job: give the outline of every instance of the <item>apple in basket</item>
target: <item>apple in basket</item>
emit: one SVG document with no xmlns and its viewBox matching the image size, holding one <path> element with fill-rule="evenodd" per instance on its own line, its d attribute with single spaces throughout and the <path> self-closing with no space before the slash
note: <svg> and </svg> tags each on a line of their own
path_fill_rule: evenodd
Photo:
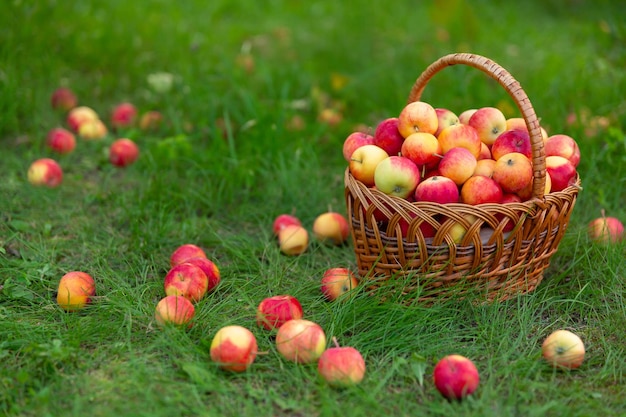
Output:
<svg viewBox="0 0 626 417">
<path fill-rule="evenodd" d="M 493 173 L 493 178 L 502 188 L 503 192 L 514 193 L 522 190 L 530 184 L 533 180 L 533 173 L 532 164 L 528 158 L 523 154 L 516 152 L 511 152 L 503 156 L 496 160 L 496 164 Z"/>
<path fill-rule="evenodd" d="M 414 196 L 416 201 L 433 202 L 441 204 L 454 203 L 459 202 L 459 190 L 457 185 L 452 179 L 442 176 L 437 175 L 424 179 L 416 188 Z"/>
<path fill-rule="evenodd" d="M 391 156 L 381 161 L 377 166 L 375 170 L 375 177 L 374 179 L 376 188 L 386 194 L 402 198 L 406 198 L 412 195 L 420 181 L 420 171 L 416 164 L 407 157 L 399 156 Z"/>
<path fill-rule="evenodd" d="M 382 120 L 377 126 L 373 138 L 373 143 L 386 151 L 389 156 L 398 155 L 401 149 L 404 140 L 404 136 L 402 136 L 398 129 L 398 122 L 399 120 L 396 116 Z"/>
<path fill-rule="evenodd" d="M 369 187 L 374 186 L 374 176 L 376 168 L 379 162 L 389 157 L 386 151 L 374 144 L 362 146 L 356 149 L 350 157 L 349 170 L 355 179 L 360 181 L 365 185 Z"/>
<path fill-rule="evenodd" d="M 460 124 L 459 118 L 454 112 L 449 109 L 445 108 L 435 108 L 436 113 L 438 118 L 438 128 L 434 135 L 435 137 L 438 136 L 441 131 L 446 127 L 458 124 Z"/>
<path fill-rule="evenodd" d="M 474 157 L 476 159 L 480 156 L 482 144 L 477 132 L 474 128 L 468 125 L 458 124 L 444 128 L 437 137 L 444 155 L 453 148 L 459 147 L 467 149 Z"/>
<path fill-rule="evenodd" d="M 494 168 L 496 163 L 495 159 L 488 158 L 484 159 L 479 159 L 477 162 L 476 167 L 473 173 L 473 177 L 474 176 L 480 175 L 488 177 L 492 177 Z"/>
<path fill-rule="evenodd" d="M 477 164 L 476 158 L 468 149 L 461 147 L 454 147 L 444 154 L 438 166 L 440 174 L 453 180 L 456 185 L 461 185 L 472 176 Z"/>
<path fill-rule="evenodd" d="M 424 166 L 428 167 L 437 165 L 440 161 L 442 153 L 441 145 L 435 136 L 432 134 L 424 132 L 417 132 L 408 136 L 404 141 L 401 148 L 401 155 L 411 160 L 418 166 Z"/>
<path fill-rule="evenodd" d="M 506 130 L 496 139 L 491 148 L 492 158 L 496 160 L 506 154 L 513 152 L 521 153 L 531 160 L 532 156 L 532 148 L 529 135 L 526 130 L 513 129 L 515 130 Z"/>
<path fill-rule="evenodd" d="M 551 191 L 561 191 L 563 190 L 573 183 L 576 176 L 576 167 L 567 159 L 561 156 L 549 156 L 545 158 L 546 170 L 550 176 L 552 185 Z"/>
<path fill-rule="evenodd" d="M 367 133 L 359 131 L 350 133 L 344 141 L 342 150 L 344 159 L 349 163 L 350 162 L 350 158 L 354 151 L 361 146 L 374 144 L 374 137 Z"/>
<path fill-rule="evenodd" d="M 466 204 L 475 205 L 487 203 L 498 203 L 502 200 L 503 192 L 499 184 L 493 179 L 489 177 L 479 175 L 470 177 L 461 187 L 461 201 Z"/>
<path fill-rule="evenodd" d="M 492 145 L 500 134 L 506 130 L 506 118 L 502 112 L 502 111 L 494 107 L 483 107 L 478 109 L 472 115 L 468 121 L 468 125 L 473 127 L 477 132 L 480 140 L 488 145 Z"/>
<path fill-rule="evenodd" d="M 516 129 L 523 130 L 529 133 L 526 125 L 526 121 L 520 117 L 513 117 L 507 119 L 507 125 L 506 130 L 511 130 Z M 542 127 L 540 127 L 541 136 L 545 145 L 548 137 L 547 131 Z"/>
<path fill-rule="evenodd" d="M 570 162 L 575 168 L 578 166 L 580 159 L 580 150 L 576 141 L 570 136 L 563 134 L 557 134 L 548 137 L 545 143 L 545 154 L 547 157 L 552 156 L 560 156 L 570 161 Z"/>
<path fill-rule="evenodd" d="M 477 111 L 477 109 L 471 108 L 472 109 L 467 109 L 463 111 L 459 114 L 459 122 L 462 124 L 468 124 L 469 120 L 473 114 Z"/>
<path fill-rule="evenodd" d="M 416 101 L 408 104 L 403 108 L 398 116 L 398 129 L 403 137 L 405 138 L 416 132 L 424 132 L 434 134 L 438 128 L 438 118 L 436 110 L 428 103 L 421 101 Z"/>
</svg>

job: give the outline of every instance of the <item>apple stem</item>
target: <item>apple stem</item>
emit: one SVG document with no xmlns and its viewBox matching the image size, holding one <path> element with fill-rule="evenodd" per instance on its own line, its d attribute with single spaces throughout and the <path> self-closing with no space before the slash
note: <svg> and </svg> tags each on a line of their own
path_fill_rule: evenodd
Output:
<svg viewBox="0 0 626 417">
<path fill-rule="evenodd" d="M 443 155 L 438 154 L 434 153 L 436 154 L 432 154 L 435 156 L 441 158 L 443 158 Z"/>
<path fill-rule="evenodd" d="M 336 337 L 334 335 L 332 338 L 332 341 L 335 346 L 336 347 L 340 347 L 339 343 L 338 342 Z"/>
<path fill-rule="evenodd" d="M 603 219 L 606 218 L 605 211 L 604 207 L 602 210 L 601 208 L 601 216 Z"/>
</svg>

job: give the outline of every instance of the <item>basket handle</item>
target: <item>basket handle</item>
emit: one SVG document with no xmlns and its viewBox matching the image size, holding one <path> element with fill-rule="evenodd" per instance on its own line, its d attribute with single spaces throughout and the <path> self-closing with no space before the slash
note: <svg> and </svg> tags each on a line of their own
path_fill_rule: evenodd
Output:
<svg viewBox="0 0 626 417">
<path fill-rule="evenodd" d="M 529 133 L 532 149 L 533 174 L 534 178 L 532 196 L 541 200 L 544 196 L 546 171 L 545 166 L 545 155 L 544 144 L 539 121 L 528 97 L 517 80 L 506 70 L 494 61 L 480 55 L 465 53 L 454 53 L 442 57 L 427 67 L 415 82 L 409 94 L 408 103 L 419 100 L 428 81 L 438 72 L 446 67 L 459 64 L 471 66 L 482 71 L 498 82 L 507 92 L 515 102 L 525 121 Z"/>
</svg>

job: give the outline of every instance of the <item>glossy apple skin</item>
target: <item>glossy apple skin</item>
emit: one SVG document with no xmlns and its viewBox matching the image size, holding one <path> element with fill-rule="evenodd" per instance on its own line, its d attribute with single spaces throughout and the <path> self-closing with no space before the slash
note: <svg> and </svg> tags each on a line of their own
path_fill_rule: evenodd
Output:
<svg viewBox="0 0 626 417">
<path fill-rule="evenodd" d="M 192 302 L 184 297 L 176 295 L 170 295 L 161 299 L 157 304 L 155 311 L 155 320 L 159 326 L 164 326 L 170 324 L 177 326 L 184 326 L 191 327 L 191 321 L 195 314 L 195 308 Z"/>
<path fill-rule="evenodd" d="M 401 156 L 390 156 L 379 163 L 376 168 L 374 180 L 376 188 L 388 195 L 391 195 L 402 198 L 406 198 L 412 195 L 420 181 L 421 177 L 420 171 L 417 165 L 408 158 Z"/>
<path fill-rule="evenodd" d="M 351 294 L 351 291 L 358 286 L 359 281 L 349 268 L 337 267 L 327 269 L 324 273 L 321 282 L 321 292 L 328 301 L 333 301 L 338 299 L 346 294 Z"/>
<path fill-rule="evenodd" d="M 109 159 L 112 164 L 118 167 L 126 167 L 134 163 L 139 156 L 139 149 L 135 142 L 126 138 L 121 138 L 114 141 L 111 145 L 109 151 Z"/>
<path fill-rule="evenodd" d="M 421 132 L 417 132 L 407 137 L 404 141 L 401 148 L 401 155 L 411 160 L 418 166 L 424 166 L 428 167 L 437 165 L 439 162 L 443 153 L 440 143 L 435 136 L 429 133 Z"/>
<path fill-rule="evenodd" d="M 407 137 L 416 132 L 424 132 L 433 134 L 437 131 L 439 122 L 436 110 L 428 103 L 421 101 L 416 101 L 408 104 L 402 109 L 398 117 L 398 129 L 403 137 Z"/>
<path fill-rule="evenodd" d="M 475 159 L 478 159 L 481 153 L 482 147 L 482 143 L 476 130 L 469 125 L 457 124 L 444 128 L 437 137 L 444 155 L 453 148 L 460 147 L 467 149 L 473 155 Z"/>
<path fill-rule="evenodd" d="M 349 235 L 349 225 L 346 217 L 339 213 L 335 212 L 327 212 L 319 215 L 315 218 L 312 229 L 315 238 L 322 242 L 337 245 L 343 244 L 347 239 Z"/>
<path fill-rule="evenodd" d="M 572 165 L 576 168 L 580 161 L 581 154 L 577 142 L 570 136 L 563 134 L 557 134 L 548 137 L 545 143 L 545 156 L 560 156 L 569 160 Z"/>
<path fill-rule="evenodd" d="M 451 149 L 445 154 L 440 162 L 438 167 L 440 174 L 453 180 L 459 186 L 472 176 L 477 164 L 477 160 L 471 152 L 465 148 L 460 147 L 456 147 Z"/>
<path fill-rule="evenodd" d="M 92 276 L 87 273 L 80 271 L 71 271 L 62 276 L 59 282 L 57 292 L 57 302 L 60 307 L 67 311 L 77 311 L 82 309 L 91 303 L 92 299 L 96 293 L 96 289 L 95 282 Z"/>
<path fill-rule="evenodd" d="M 515 152 L 521 153 L 529 159 L 532 159 L 532 148 L 529 136 L 527 130 L 514 129 L 505 131 L 497 137 L 491 148 L 492 159 L 496 160 L 508 153 Z"/>
<path fill-rule="evenodd" d="M 216 333 L 210 346 L 210 356 L 212 361 L 218 364 L 221 369 L 233 372 L 244 372 L 255 361 L 258 351 L 257 340 L 252 332 L 244 327 L 236 325 L 232 325 L 223 327 Z"/>
<path fill-rule="evenodd" d="M 584 360 L 585 352 L 585 348 L 583 343 L 579 336 L 567 330 L 556 330 L 547 337 L 542 344 L 542 355 L 547 362 L 556 368 L 565 369 L 575 369 L 580 367 Z"/>
<path fill-rule="evenodd" d="M 502 112 L 502 111 L 494 107 L 483 107 L 478 109 L 472 115 L 468 121 L 469 125 L 475 128 L 481 141 L 488 145 L 492 145 L 500 134 L 506 130 L 506 118 Z"/>
<path fill-rule="evenodd" d="M 390 155 L 380 147 L 373 145 L 365 145 L 358 148 L 354 151 L 350 158 L 349 169 L 354 178 L 360 181 L 367 186 L 374 186 L 374 176 L 376 167 L 378 163 L 388 157 Z"/>
<path fill-rule="evenodd" d="M 392 117 L 383 120 L 376 127 L 373 137 L 373 144 L 383 149 L 390 156 L 399 154 L 405 137 L 401 135 L 398 129 L 398 117 Z"/>
<path fill-rule="evenodd" d="M 545 158 L 546 170 L 550 176 L 552 185 L 551 191 L 562 191 L 574 182 L 577 172 L 573 164 L 567 159 L 561 156 L 549 156 Z"/>
<path fill-rule="evenodd" d="M 307 250 L 309 242 L 309 237 L 308 232 L 304 227 L 296 225 L 288 225 L 279 231 L 278 237 L 279 247 L 282 253 L 289 256 L 296 256 L 302 254 Z"/>
<path fill-rule="evenodd" d="M 303 319 L 294 319 L 286 322 L 279 328 L 276 337 L 276 346 L 279 353 L 287 360 L 297 363 L 311 363 L 317 361 L 326 348 L 326 337 L 324 332 L 320 325 L 314 322 Z"/>
<path fill-rule="evenodd" d="M 344 141 L 342 152 L 344 158 L 348 163 L 352 154 L 357 148 L 361 146 L 374 144 L 374 136 L 364 132 L 357 131 L 351 133 Z"/>
<path fill-rule="evenodd" d="M 256 317 L 257 325 L 267 330 L 276 329 L 280 327 L 286 322 L 293 319 L 301 319 L 303 316 L 303 310 L 301 304 L 297 298 L 287 294 L 264 298 L 258 305 Z"/>
<path fill-rule="evenodd" d="M 42 158 L 33 162 L 29 167 L 27 174 L 28 181 L 33 185 L 54 188 L 60 185 L 63 179 L 63 171 L 60 165 L 54 160 L 50 158 Z"/>
<path fill-rule="evenodd" d="M 420 201 L 433 202 L 441 204 L 455 203 L 459 201 L 459 189 L 456 183 L 452 179 L 442 176 L 435 175 L 422 181 L 417 187 L 415 191 L 415 200 Z"/>
<path fill-rule="evenodd" d="M 177 265 L 185 262 L 189 259 L 198 257 L 202 257 L 207 258 L 206 254 L 203 249 L 198 246 L 194 244 L 189 243 L 178 246 L 170 255 L 170 267 L 173 267 Z"/>
<path fill-rule="evenodd" d="M 198 302 L 207 294 L 208 286 L 208 278 L 204 272 L 199 266 L 186 262 L 177 265 L 171 268 L 166 275 L 164 281 L 164 290 L 167 295 L 180 295 L 188 299 L 193 302 Z"/>
<path fill-rule="evenodd" d="M 436 363 L 433 373 L 433 378 L 436 389 L 446 398 L 453 400 L 461 400 L 475 392 L 479 384 L 480 378 L 477 368 L 471 360 L 463 356 L 454 354 L 446 356 Z"/>
<path fill-rule="evenodd" d="M 472 205 L 475 205 L 489 203 L 498 203 L 502 200 L 503 193 L 502 189 L 496 181 L 489 177 L 479 175 L 470 177 L 463 185 L 461 189 L 461 202 Z"/>
<path fill-rule="evenodd" d="M 530 184 L 533 180 L 533 176 L 532 165 L 529 159 L 523 154 L 515 152 L 511 152 L 506 154 L 497 160 L 494 169 L 492 178 L 501 186 L 503 191 L 509 193 L 516 193 L 522 190 Z"/>
<path fill-rule="evenodd" d="M 449 109 L 445 108 L 435 108 L 436 113 L 438 118 L 438 128 L 434 135 L 436 138 L 442 130 L 446 127 L 453 125 L 460 124 L 459 118 L 454 112 Z"/>
<path fill-rule="evenodd" d="M 54 128 L 49 131 L 46 137 L 46 143 L 49 148 L 56 152 L 60 154 L 68 154 L 72 152 L 75 148 L 76 144 L 76 139 L 74 134 L 68 130 L 63 128 L 57 127 L 59 128 Z"/>
<path fill-rule="evenodd" d="M 359 384 L 364 378 L 366 370 L 366 365 L 362 355 L 358 350 L 352 347 L 331 347 L 325 351 L 320 357 L 318 361 L 318 374 L 330 385 L 336 387 L 344 387 L 353 386 Z"/>
<path fill-rule="evenodd" d="M 221 281 L 221 274 L 219 269 L 215 263 L 211 260 L 205 257 L 199 256 L 200 257 L 190 258 L 185 261 L 185 263 L 189 263 L 198 266 L 204 272 L 207 277 L 208 281 L 207 290 L 207 294 L 215 290 Z"/>
</svg>

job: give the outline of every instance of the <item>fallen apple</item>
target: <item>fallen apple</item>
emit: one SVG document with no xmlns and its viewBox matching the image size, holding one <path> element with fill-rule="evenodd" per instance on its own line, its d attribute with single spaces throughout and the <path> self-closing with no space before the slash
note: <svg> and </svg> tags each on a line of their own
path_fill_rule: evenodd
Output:
<svg viewBox="0 0 626 417">
<path fill-rule="evenodd" d="M 296 216 L 289 214 L 281 214 L 276 217 L 273 223 L 272 231 L 275 236 L 278 236 L 279 232 L 287 226 L 292 225 L 302 226 L 301 222 Z"/>
<path fill-rule="evenodd" d="M 57 292 L 57 302 L 60 307 L 67 311 L 76 311 L 82 309 L 91 302 L 92 298 L 96 293 L 96 289 L 95 282 L 91 275 L 81 271 L 71 271 L 62 276 L 59 282 Z"/>
<path fill-rule="evenodd" d="M 456 354 L 448 355 L 439 360 L 435 366 L 433 373 L 433 378 L 436 389 L 447 399 L 461 400 L 475 392 L 479 384 L 480 379 L 478 371 L 474 363 L 469 359 L 463 356 Z"/>
<path fill-rule="evenodd" d="M 253 363 L 256 358 L 258 351 L 257 341 L 254 335 L 251 331 L 244 327 L 236 325 L 221 327 L 215 335 L 210 346 L 210 354 L 211 360 L 217 364 L 221 369 L 234 372 L 243 372 Z"/>
<path fill-rule="evenodd" d="M 326 337 L 324 332 L 320 325 L 314 322 L 303 319 L 295 319 L 285 322 L 278 330 L 275 341 L 278 352 L 287 360 L 298 363 L 311 363 L 317 361 L 326 348 Z"/>
<path fill-rule="evenodd" d="M 130 165 L 136 161 L 139 155 L 139 148 L 132 140 L 125 138 L 121 138 L 114 141 L 109 148 L 109 160 L 114 166 L 121 167 L 125 167 Z"/>
<path fill-rule="evenodd" d="M 72 131 L 78 133 L 80 127 L 83 123 L 87 121 L 91 121 L 99 119 L 98 114 L 92 108 L 85 106 L 73 107 L 68 113 L 66 120 L 68 125 Z"/>
<path fill-rule="evenodd" d="M 202 257 L 207 258 L 205 251 L 197 245 L 188 243 L 179 246 L 171 253 L 170 258 L 170 267 L 173 267 L 177 265 L 185 262 L 189 259 L 193 258 Z"/>
<path fill-rule="evenodd" d="M 623 224 L 617 217 L 606 217 L 603 209 L 601 217 L 591 220 L 588 224 L 588 234 L 592 241 L 600 243 L 617 243 L 621 241 L 625 238 L 624 228 Z"/>
<path fill-rule="evenodd" d="M 128 102 L 124 102 L 115 106 L 112 112 L 111 117 L 111 125 L 114 129 L 118 129 L 127 128 L 134 126 L 137 115 L 137 109 L 133 104 Z"/>
<path fill-rule="evenodd" d="M 199 256 L 200 257 L 191 258 L 187 259 L 184 263 L 189 263 L 198 266 L 204 272 L 207 277 L 208 281 L 207 289 L 207 293 L 214 291 L 216 287 L 217 287 L 221 280 L 221 275 L 219 269 L 214 262 L 209 259 L 205 257 Z"/>
<path fill-rule="evenodd" d="M 191 301 L 179 295 L 168 295 L 160 300 L 157 304 L 155 310 L 155 319 L 158 325 L 163 326 L 170 324 L 177 326 L 186 326 L 191 327 L 191 321 L 195 314 L 195 308 Z"/>
<path fill-rule="evenodd" d="M 332 338 L 336 345 L 325 350 L 319 358 L 318 363 L 318 374 L 330 385 L 334 387 L 345 387 L 357 385 L 363 380 L 366 370 L 366 365 L 362 355 L 358 350 L 353 347 L 342 347 L 338 345 L 336 338 Z"/>
<path fill-rule="evenodd" d="M 67 154 L 72 152 L 75 148 L 76 144 L 76 140 L 74 134 L 68 130 L 60 127 L 51 129 L 47 134 L 46 139 L 46 145 L 52 150 L 60 154 Z"/>
<path fill-rule="evenodd" d="M 567 330 L 556 330 L 547 337 L 542 344 L 542 354 L 545 360 L 554 367 L 564 369 L 574 369 L 579 367 L 583 362 L 585 354 L 585 348 L 583 343 L 579 336 Z"/>
<path fill-rule="evenodd" d="M 51 104 L 53 109 L 58 110 L 64 111 L 68 111 L 75 107 L 76 107 L 78 101 L 76 96 L 72 90 L 68 88 L 64 87 L 60 87 L 53 92 L 51 96 Z"/>
<path fill-rule="evenodd" d="M 293 319 L 301 319 L 303 316 L 303 310 L 301 305 L 297 298 L 290 295 L 275 295 L 277 296 L 268 297 L 262 300 L 257 307 L 256 317 L 257 325 L 268 330 L 276 329 L 281 327 L 286 322 Z"/>
<path fill-rule="evenodd" d="M 349 225 L 346 218 L 340 213 L 330 211 L 320 214 L 315 219 L 312 228 L 314 236 L 321 242 L 327 242 L 332 244 L 339 245 L 345 242 L 349 235 Z"/>
<path fill-rule="evenodd" d="M 180 295 L 195 303 L 200 300 L 206 295 L 208 288 L 208 278 L 204 272 L 199 266 L 189 263 L 181 263 L 171 268 L 166 275 L 164 281 L 164 290 L 167 295 Z"/>
<path fill-rule="evenodd" d="M 299 255 L 305 252 L 308 247 L 309 239 L 308 232 L 304 227 L 296 225 L 288 225 L 279 231 L 278 238 L 279 248 L 283 254 L 291 256 Z"/>
<path fill-rule="evenodd" d="M 27 172 L 28 181 L 33 185 L 38 186 L 44 186 L 52 188 L 59 186 L 61 184 L 63 177 L 63 172 L 61 166 L 54 160 L 50 158 L 41 158 L 31 163 Z"/>
<path fill-rule="evenodd" d="M 359 281 L 350 269 L 342 267 L 328 268 L 324 273 L 321 280 L 321 292 L 327 300 L 332 301 L 336 300 L 340 298 L 344 299 L 348 297 L 352 294 L 352 290 L 358 286 Z"/>
</svg>

